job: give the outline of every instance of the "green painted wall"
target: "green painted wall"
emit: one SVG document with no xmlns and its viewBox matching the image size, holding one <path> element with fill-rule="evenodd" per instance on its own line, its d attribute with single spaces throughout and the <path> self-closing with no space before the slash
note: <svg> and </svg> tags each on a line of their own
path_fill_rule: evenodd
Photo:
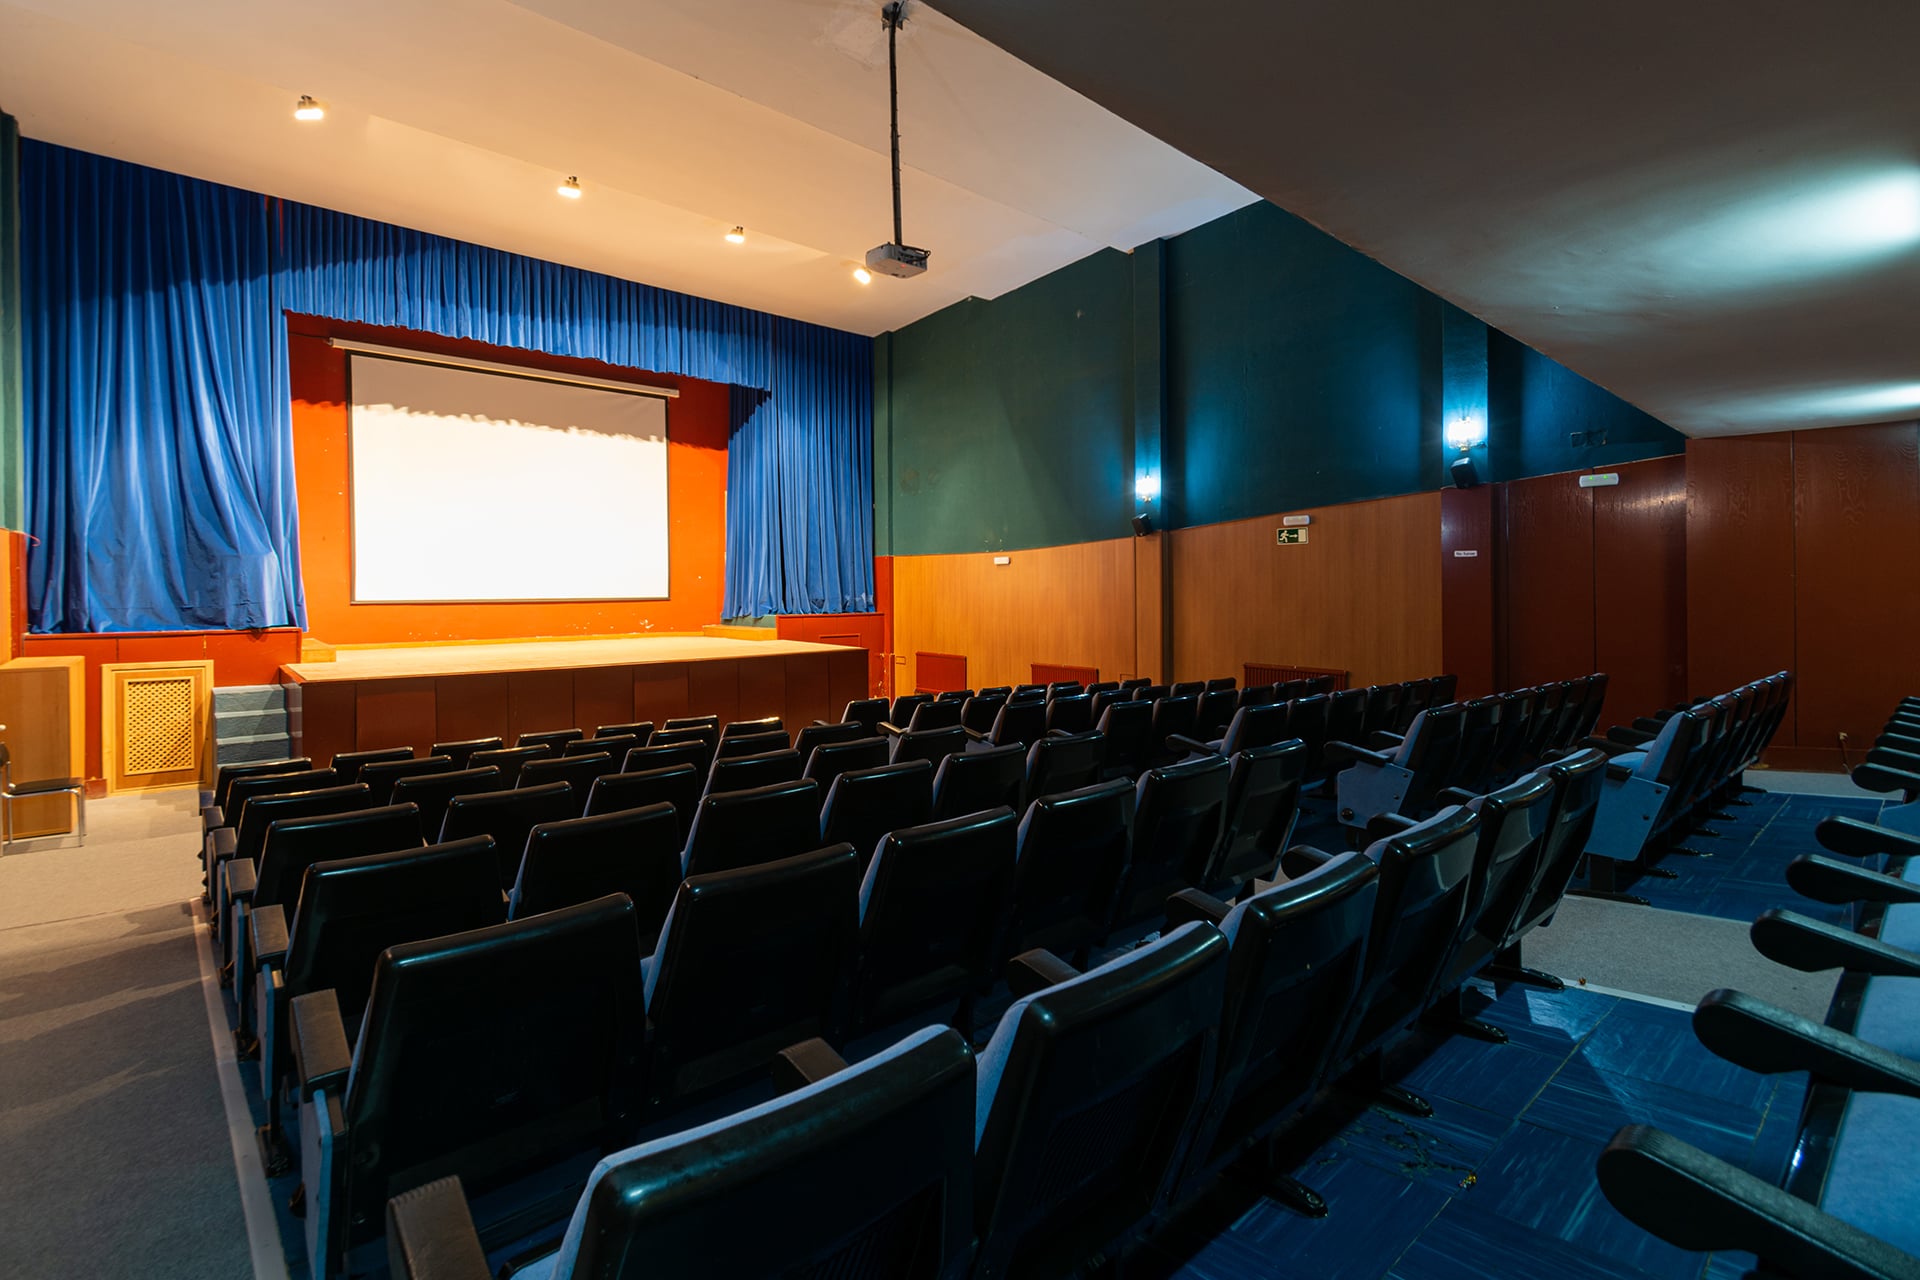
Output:
<svg viewBox="0 0 1920 1280">
<path fill-rule="evenodd" d="M 24 417 L 20 278 L 18 177 L 19 133 L 14 118 L 0 111 L 0 528 L 17 530 L 24 527 L 23 450 Z"/>
<path fill-rule="evenodd" d="M 1275 206 L 1261 202 L 1129 255 L 1105 250 L 992 301 L 964 301 L 875 341 L 875 529 L 878 554 L 926 554 L 1023 548 L 1125 536 L 1133 513 L 1145 509 L 1159 527 L 1180 527 L 1437 488 L 1449 483 L 1444 425 L 1465 415 L 1485 424 L 1487 443 L 1472 452 L 1481 479 L 1507 479 L 1680 452 L 1684 437 L 1593 384 Z M 1132 497 L 1137 473 L 1158 474 L 1163 497 L 1149 504 Z M 1604 434 L 1605 445 L 1569 445 L 1573 431 Z"/>
</svg>

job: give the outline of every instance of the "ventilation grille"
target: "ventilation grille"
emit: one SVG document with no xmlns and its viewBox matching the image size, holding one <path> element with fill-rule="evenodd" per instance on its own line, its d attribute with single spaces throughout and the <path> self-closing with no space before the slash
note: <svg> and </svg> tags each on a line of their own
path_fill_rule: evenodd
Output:
<svg viewBox="0 0 1920 1280">
<path fill-rule="evenodd" d="M 195 679 L 189 675 L 126 679 L 123 698 L 122 747 L 122 775 L 129 777 L 187 770 L 197 768 L 195 745 L 196 716 Z"/>
<path fill-rule="evenodd" d="M 1244 682 L 1248 687 L 1317 679 L 1322 680 L 1325 692 L 1348 688 L 1348 672 L 1344 670 L 1268 663 L 1245 663 L 1243 668 Z"/>
<path fill-rule="evenodd" d="M 1036 662 L 1031 664 L 1031 679 L 1034 684 L 1050 684 L 1060 682 L 1075 682 L 1086 685 L 1098 682 L 1100 677 L 1096 667 L 1043 663 Z"/>
</svg>

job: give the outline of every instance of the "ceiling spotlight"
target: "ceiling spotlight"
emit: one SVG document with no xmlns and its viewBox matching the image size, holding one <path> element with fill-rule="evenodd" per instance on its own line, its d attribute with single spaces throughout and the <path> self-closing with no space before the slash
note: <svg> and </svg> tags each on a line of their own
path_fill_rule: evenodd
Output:
<svg viewBox="0 0 1920 1280">
<path fill-rule="evenodd" d="M 583 193 L 578 178 L 574 176 L 569 176 L 557 188 L 557 194 L 564 198 L 576 200 L 581 198 Z"/>
<path fill-rule="evenodd" d="M 310 95 L 300 95 L 294 113 L 294 119 L 305 122 L 318 121 L 324 118 L 325 112 L 324 105 Z"/>
<path fill-rule="evenodd" d="M 746 238 L 743 226 L 736 225 L 726 233 L 725 238 L 728 242 L 736 245 L 744 243 Z"/>
<path fill-rule="evenodd" d="M 863 266 L 855 266 L 852 272 L 853 278 L 859 283 L 863 285 L 869 284 L 872 279 L 872 274 Z"/>
</svg>

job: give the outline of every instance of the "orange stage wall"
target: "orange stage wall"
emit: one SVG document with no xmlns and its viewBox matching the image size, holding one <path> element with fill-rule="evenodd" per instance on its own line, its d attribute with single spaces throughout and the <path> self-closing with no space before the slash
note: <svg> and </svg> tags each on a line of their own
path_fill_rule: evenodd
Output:
<svg viewBox="0 0 1920 1280">
<path fill-rule="evenodd" d="M 294 316 L 289 319 L 290 380 L 301 550 L 310 635 L 331 644 L 379 644 L 696 631 L 721 617 L 724 564 L 724 524 L 729 396 L 725 385 L 394 329 Z M 681 395 L 668 406 L 668 477 L 670 520 L 670 597 L 660 601 L 451 604 L 353 604 L 352 599 L 347 353 L 326 343 L 333 336 L 544 369 L 677 388 Z M 618 548 L 572 546 L 564 529 L 524 528 L 512 535 L 551 540 L 557 555 L 613 555 Z M 475 528 L 488 521 L 513 526 L 513 512 L 475 512 Z"/>
</svg>

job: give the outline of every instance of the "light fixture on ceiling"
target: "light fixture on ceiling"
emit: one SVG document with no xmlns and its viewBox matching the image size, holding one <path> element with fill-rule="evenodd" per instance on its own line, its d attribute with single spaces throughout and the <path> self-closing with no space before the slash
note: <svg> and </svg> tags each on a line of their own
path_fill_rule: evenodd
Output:
<svg viewBox="0 0 1920 1280">
<path fill-rule="evenodd" d="M 730 243 L 738 245 L 744 243 L 746 238 L 743 226 L 736 225 L 725 234 L 725 239 Z"/>
<path fill-rule="evenodd" d="M 574 176 L 568 176 L 557 188 L 557 194 L 564 198 L 575 200 L 580 199 L 583 193 L 578 178 Z"/>
<path fill-rule="evenodd" d="M 883 22 L 887 29 L 891 134 L 891 164 L 893 211 L 893 237 L 891 241 L 867 251 L 866 266 L 876 272 L 902 278 L 916 276 L 925 272 L 931 251 L 904 244 L 902 228 L 897 61 L 897 35 L 904 21 L 905 0 L 893 0 L 882 9 Z"/>
<path fill-rule="evenodd" d="M 860 285 L 868 285 L 872 279 L 872 274 L 866 267 L 857 265 L 852 270 L 853 277 Z"/>
<path fill-rule="evenodd" d="M 299 121 L 310 122 L 322 120 L 325 115 L 325 105 L 310 95 L 303 94 L 298 99 L 294 113 L 294 118 Z"/>
</svg>

